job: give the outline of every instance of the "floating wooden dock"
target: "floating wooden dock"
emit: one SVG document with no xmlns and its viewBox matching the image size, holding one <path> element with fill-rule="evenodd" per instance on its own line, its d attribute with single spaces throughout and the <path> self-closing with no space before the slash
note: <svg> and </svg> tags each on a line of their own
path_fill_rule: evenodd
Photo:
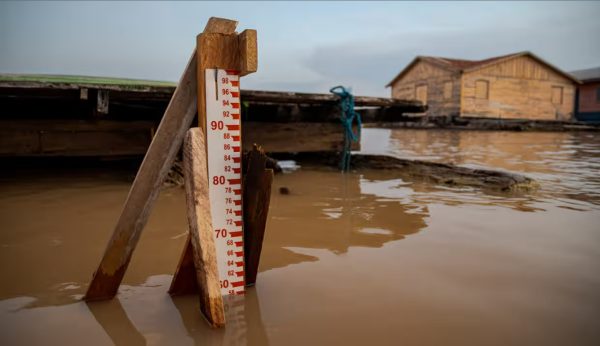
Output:
<svg viewBox="0 0 600 346">
<path fill-rule="evenodd" d="M 92 77 L 34 75 L 0 75 L 0 156 L 137 156 L 145 154 L 170 99 L 176 87 L 176 83 Z M 266 152 L 291 152 L 336 151 L 341 149 L 343 138 L 343 129 L 339 121 L 339 110 L 336 96 L 329 94 L 321 94 L 242 90 L 241 95 L 244 130 L 244 147 L 251 148 L 253 143 L 260 143 Z M 359 109 L 364 123 L 392 123 L 406 120 L 406 114 L 422 112 L 426 109 L 420 102 L 385 98 L 355 96 L 355 104 Z"/>
</svg>

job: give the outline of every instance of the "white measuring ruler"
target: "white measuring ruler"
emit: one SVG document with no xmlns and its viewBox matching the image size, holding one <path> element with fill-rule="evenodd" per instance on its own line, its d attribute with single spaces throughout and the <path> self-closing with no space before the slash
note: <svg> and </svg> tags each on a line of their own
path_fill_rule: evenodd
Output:
<svg viewBox="0 0 600 346">
<path fill-rule="evenodd" d="M 206 123 L 208 162 L 209 192 L 213 231 L 217 253 L 217 259 L 222 295 L 243 294 L 245 289 L 242 204 L 241 139 L 241 112 L 239 78 L 238 72 L 220 69 L 205 69 Z"/>
</svg>

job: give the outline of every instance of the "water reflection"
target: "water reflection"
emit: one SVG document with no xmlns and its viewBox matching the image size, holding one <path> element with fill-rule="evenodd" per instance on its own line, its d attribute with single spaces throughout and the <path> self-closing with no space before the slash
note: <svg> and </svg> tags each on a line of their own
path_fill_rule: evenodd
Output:
<svg viewBox="0 0 600 346">
<path fill-rule="evenodd" d="M 402 185 L 387 195 L 365 193 L 364 189 L 369 189 L 368 183 L 363 180 L 361 175 L 356 173 L 341 174 L 335 171 L 301 170 L 291 174 L 279 176 L 274 182 L 273 191 L 278 191 L 281 186 L 290 189 L 290 195 L 272 194 L 270 217 L 267 226 L 267 232 L 260 269 L 265 270 L 282 267 L 295 263 L 318 260 L 313 256 L 293 251 L 290 248 L 302 248 L 325 249 L 337 254 L 345 254 L 353 246 L 377 248 L 390 241 L 402 239 L 408 235 L 416 233 L 427 225 L 423 219 L 428 216 L 427 206 L 405 203 L 413 191 L 411 187 L 400 181 L 387 182 L 383 184 Z"/>
<path fill-rule="evenodd" d="M 270 345 L 263 323 L 259 301 L 255 288 L 250 288 L 245 296 L 225 297 L 225 315 L 227 323 L 226 327 L 221 329 L 211 329 L 201 315 L 197 294 L 172 298 L 167 293 L 171 277 L 165 274 L 149 277 L 147 282 L 139 286 L 124 285 L 116 298 L 108 301 L 84 303 L 80 302 L 42 308 L 26 308 L 36 298 L 22 297 L 0 301 L 0 345 L 33 344 L 89 344 L 141 345 L 152 344 L 224 346 L 231 345 Z"/>
<path fill-rule="evenodd" d="M 581 208 L 580 201 L 594 205 L 600 205 L 600 136 L 593 132 L 588 133 L 566 132 L 526 132 L 459 131 L 451 130 L 365 129 L 363 133 L 362 151 L 366 153 L 382 153 L 407 158 L 445 162 L 472 167 L 480 167 L 506 170 L 525 174 L 541 182 L 542 194 L 551 199 L 564 197 L 575 201 L 568 201 L 564 207 Z"/>
<path fill-rule="evenodd" d="M 364 137 L 377 152 L 479 166 L 492 166 L 528 174 L 543 182 L 540 194 L 512 194 L 457 187 L 438 186 L 402 178 L 401 172 L 366 170 L 349 174 L 304 168 L 276 177 L 257 287 L 251 289 L 242 302 L 233 302 L 231 322 L 224 330 L 210 330 L 200 315 L 197 296 L 171 298 L 166 292 L 185 241 L 186 224 L 184 191 L 176 188 L 162 191 L 136 251 L 117 299 L 89 305 L 79 301 L 111 233 L 132 180 L 102 172 L 64 172 L 0 177 L 0 272 L 6 280 L 0 281 L 0 344 L 200 344 L 204 345 L 251 344 L 323 343 L 363 344 L 382 337 L 434 344 L 466 344 L 464 337 L 474 337 L 478 344 L 522 340 L 524 335 L 558 340 L 567 345 L 573 335 L 583 335 L 581 325 L 598 320 L 597 311 L 588 308 L 598 303 L 598 207 L 600 199 L 600 139 L 587 134 L 522 134 L 433 131 L 425 134 L 392 130 L 367 130 Z M 380 318 L 383 310 L 390 316 L 411 316 L 407 318 L 389 318 L 372 326 L 363 322 Z M 290 195 L 278 195 L 279 187 L 288 187 Z M 508 330 L 512 338 L 503 339 Z"/>
<path fill-rule="evenodd" d="M 173 302 L 179 312 L 188 335 L 194 342 L 195 345 L 207 345 L 211 346 L 230 345 L 269 345 L 269 341 L 263 323 L 257 294 L 255 288 L 249 288 L 244 296 L 228 296 L 224 297 L 225 313 L 227 324 L 225 328 L 216 330 L 208 327 L 206 322 L 199 313 L 199 307 L 198 298 L 192 295 L 176 297 L 173 298 Z"/>
<path fill-rule="evenodd" d="M 146 345 L 146 340 L 139 332 L 127 316 L 118 298 L 107 301 L 95 302 L 87 304 L 90 311 L 96 320 L 102 327 L 115 345 L 132 345 L 136 346 L 141 345 Z"/>
</svg>

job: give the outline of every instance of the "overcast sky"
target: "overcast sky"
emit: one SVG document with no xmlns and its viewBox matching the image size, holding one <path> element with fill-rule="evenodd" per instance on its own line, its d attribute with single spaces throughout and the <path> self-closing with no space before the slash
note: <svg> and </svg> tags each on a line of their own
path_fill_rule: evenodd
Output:
<svg viewBox="0 0 600 346">
<path fill-rule="evenodd" d="M 89 75 L 177 81 L 195 44 L 195 35 L 201 32 L 210 15 L 239 20 L 239 31 L 247 28 L 258 29 L 259 71 L 243 79 L 241 87 L 249 89 L 325 92 L 332 86 L 340 84 L 352 87 L 355 94 L 386 96 L 390 93 L 384 86 L 416 55 L 431 55 L 467 59 L 479 59 L 525 50 L 531 51 L 566 71 L 600 66 L 600 2 L 418 2 L 182 2 L 178 3 L 144 2 L 0 2 L 0 73 L 32 73 Z"/>
</svg>

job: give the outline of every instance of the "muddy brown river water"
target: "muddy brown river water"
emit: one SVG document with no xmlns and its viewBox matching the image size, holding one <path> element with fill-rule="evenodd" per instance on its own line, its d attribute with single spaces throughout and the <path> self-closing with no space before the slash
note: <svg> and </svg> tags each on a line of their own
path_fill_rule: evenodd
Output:
<svg viewBox="0 0 600 346">
<path fill-rule="evenodd" d="M 185 241 L 186 225 L 183 188 L 167 188 L 160 194 L 116 300 L 86 304 L 80 300 L 105 247 L 136 170 L 131 169 L 62 167 L 15 169 L 3 166 L 0 186 L 0 345 L 194 345 L 600 345 L 600 135 L 592 133 L 528 133 L 366 129 L 363 134 L 363 151 L 523 173 L 540 181 L 540 190 L 529 193 L 492 193 L 470 188 L 450 187 L 400 179 L 390 172 L 368 170 L 346 174 L 307 167 L 276 176 L 257 285 L 249 289 L 246 296 L 228 301 L 228 328 L 210 331 L 199 312 L 196 296 L 171 298 L 166 292 Z M 279 195 L 279 187 L 288 187 L 290 195 Z"/>
</svg>

